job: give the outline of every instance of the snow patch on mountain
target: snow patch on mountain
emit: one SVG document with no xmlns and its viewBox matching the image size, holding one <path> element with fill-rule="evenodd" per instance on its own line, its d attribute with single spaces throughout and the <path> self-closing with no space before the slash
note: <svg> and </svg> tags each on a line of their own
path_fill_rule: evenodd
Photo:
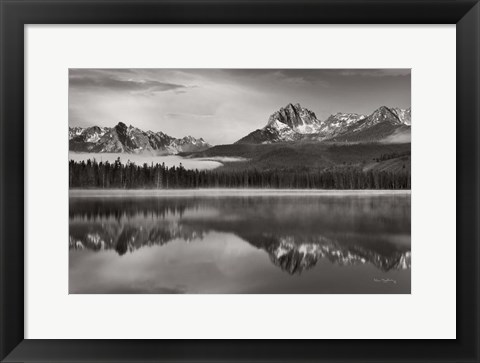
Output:
<svg viewBox="0 0 480 363">
<path fill-rule="evenodd" d="M 406 109 L 395 108 L 391 108 L 391 110 L 399 119 L 403 124 L 407 125 L 411 125 L 411 109 L 410 107 Z"/>
<path fill-rule="evenodd" d="M 366 118 L 366 116 L 354 113 L 340 113 L 340 112 L 334 115 L 330 115 L 322 124 L 322 127 L 320 131 L 325 139 L 329 138 L 346 131 L 349 126 L 358 122 Z"/>
</svg>

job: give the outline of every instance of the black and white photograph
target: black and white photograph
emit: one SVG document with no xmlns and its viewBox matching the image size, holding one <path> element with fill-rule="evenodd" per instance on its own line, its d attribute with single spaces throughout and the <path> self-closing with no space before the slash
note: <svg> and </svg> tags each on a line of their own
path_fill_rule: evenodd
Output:
<svg viewBox="0 0 480 363">
<path fill-rule="evenodd" d="M 411 69 L 210 69 L 70 68 L 68 72 L 69 267 L 68 285 L 70 294 L 411 294 Z"/>
</svg>

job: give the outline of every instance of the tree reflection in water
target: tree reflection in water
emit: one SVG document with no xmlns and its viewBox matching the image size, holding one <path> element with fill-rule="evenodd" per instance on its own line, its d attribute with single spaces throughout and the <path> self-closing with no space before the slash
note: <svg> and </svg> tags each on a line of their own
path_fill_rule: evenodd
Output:
<svg viewBox="0 0 480 363">
<path fill-rule="evenodd" d="M 322 258 L 340 266 L 360 264 L 371 264 L 381 271 L 410 269 L 411 260 L 410 243 L 410 196 L 313 197 L 309 196 L 281 197 L 271 196 L 267 197 L 177 198 L 70 198 L 70 222 L 69 245 L 70 250 L 86 249 L 95 251 L 114 250 L 120 256 L 137 251 L 141 248 L 181 241 L 199 243 L 212 231 L 233 234 L 253 246 L 266 252 L 271 262 L 289 274 L 298 274 L 313 268 Z"/>
</svg>

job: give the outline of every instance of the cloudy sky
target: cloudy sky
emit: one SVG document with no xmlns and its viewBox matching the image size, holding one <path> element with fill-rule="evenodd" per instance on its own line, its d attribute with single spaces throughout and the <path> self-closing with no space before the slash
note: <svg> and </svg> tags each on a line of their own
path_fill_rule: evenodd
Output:
<svg viewBox="0 0 480 363">
<path fill-rule="evenodd" d="M 289 103 L 298 103 L 315 112 L 318 118 L 322 120 L 337 112 L 350 112 L 369 114 L 382 105 L 403 108 L 410 107 L 411 97 L 411 78 L 409 69 L 330 69 L 326 70 L 238 69 L 69 69 L 69 125 L 86 127 L 95 125 L 112 127 L 121 121 L 144 130 L 161 131 L 175 137 L 191 136 L 202 137 L 212 144 L 232 143 L 254 130 L 263 127 L 272 113 Z"/>
</svg>

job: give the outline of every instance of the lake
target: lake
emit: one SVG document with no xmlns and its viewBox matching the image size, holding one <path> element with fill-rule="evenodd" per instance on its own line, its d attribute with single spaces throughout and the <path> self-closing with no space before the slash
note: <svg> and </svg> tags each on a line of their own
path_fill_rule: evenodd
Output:
<svg viewBox="0 0 480 363">
<path fill-rule="evenodd" d="M 167 293 L 332 294 L 411 293 L 411 192 L 399 191 L 335 191 L 213 190 L 163 191 L 88 191 L 70 190 L 69 214 L 69 293 L 82 294 L 110 293 L 127 294 Z"/>
</svg>

